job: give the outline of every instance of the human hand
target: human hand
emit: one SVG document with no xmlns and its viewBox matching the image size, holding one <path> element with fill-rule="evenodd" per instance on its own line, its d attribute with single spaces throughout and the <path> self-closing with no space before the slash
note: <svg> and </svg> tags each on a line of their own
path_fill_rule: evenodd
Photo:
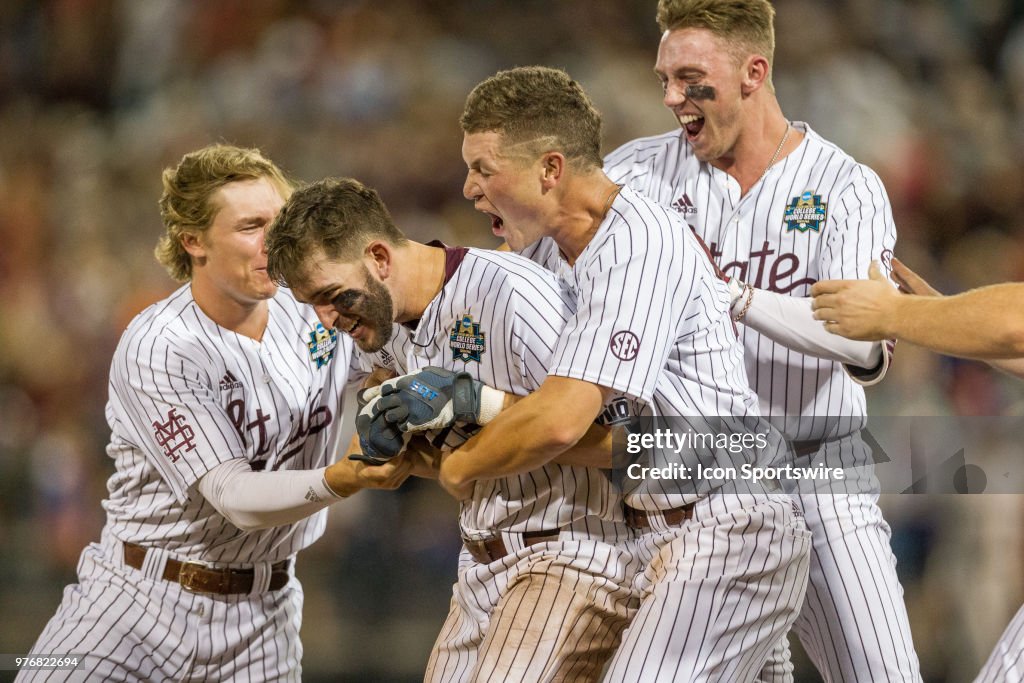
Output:
<svg viewBox="0 0 1024 683">
<path fill-rule="evenodd" d="M 384 413 L 388 422 L 397 426 L 404 432 L 415 432 L 442 429 L 457 422 L 485 424 L 500 412 L 504 405 L 505 393 L 485 385 L 466 372 L 456 372 L 436 367 L 427 367 L 419 371 L 386 381 L 380 387 L 379 410 Z"/>
<path fill-rule="evenodd" d="M 908 267 L 901 261 L 894 257 L 892 260 L 892 278 L 899 286 L 900 291 L 909 294 L 925 296 L 943 296 L 940 292 L 935 289 L 919 275 Z"/>
<path fill-rule="evenodd" d="M 403 456 L 393 458 L 379 465 L 373 465 L 350 456 L 329 466 L 325 473 L 325 479 L 329 487 L 340 496 L 347 497 L 365 488 L 392 490 L 398 488 L 411 473 L 414 464 L 412 460 Z"/>
<path fill-rule="evenodd" d="M 871 341 L 888 339 L 893 336 L 891 325 L 895 318 L 901 295 L 884 276 L 878 263 L 873 261 L 868 272 L 869 280 L 824 280 L 813 285 L 811 292 L 813 299 L 812 306 L 814 318 L 823 321 L 827 331 L 852 339 Z"/>
<path fill-rule="evenodd" d="M 357 399 L 360 410 L 355 422 L 361 450 L 348 456 L 352 459 L 365 462 L 372 465 L 380 465 L 399 454 L 409 442 L 409 435 L 402 432 L 397 425 L 389 421 L 380 406 L 381 396 L 379 387 L 372 387 L 359 392 Z"/>
</svg>

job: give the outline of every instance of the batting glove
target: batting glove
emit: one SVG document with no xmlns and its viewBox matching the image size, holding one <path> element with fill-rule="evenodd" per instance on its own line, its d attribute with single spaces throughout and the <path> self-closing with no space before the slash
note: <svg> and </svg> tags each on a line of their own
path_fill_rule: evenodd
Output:
<svg viewBox="0 0 1024 683">
<path fill-rule="evenodd" d="M 357 401 L 360 407 L 360 411 L 356 418 L 356 427 L 362 453 L 350 455 L 350 459 L 363 461 L 373 465 L 384 464 L 404 450 L 411 436 L 402 432 L 394 423 L 388 421 L 380 405 L 381 391 L 378 386 L 360 391 L 357 395 Z"/>
<path fill-rule="evenodd" d="M 435 430 L 450 426 L 456 422 L 472 423 L 483 425 L 492 420 L 502 409 L 504 402 L 504 392 L 492 388 L 475 379 L 467 372 L 454 372 L 436 367 L 426 367 L 421 371 L 386 381 L 381 386 L 381 396 L 377 404 L 388 422 L 405 432 Z"/>
</svg>

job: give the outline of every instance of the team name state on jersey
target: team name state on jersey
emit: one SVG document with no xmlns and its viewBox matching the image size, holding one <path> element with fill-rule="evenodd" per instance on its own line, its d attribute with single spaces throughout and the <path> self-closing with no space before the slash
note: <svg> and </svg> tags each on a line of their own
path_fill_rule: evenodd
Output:
<svg viewBox="0 0 1024 683">
<path fill-rule="evenodd" d="M 807 296 L 811 285 L 819 279 L 852 279 L 865 277 L 871 260 L 881 260 L 887 269 L 895 242 L 895 228 L 887 195 L 876 174 L 815 133 L 804 123 L 794 122 L 793 127 L 805 134 L 798 148 L 776 164 L 741 198 L 739 184 L 727 173 L 697 159 L 679 130 L 630 142 L 607 156 L 604 170 L 615 182 L 622 182 L 681 215 L 701 237 L 724 272 L 758 288 L 795 296 Z M 835 421 L 808 419 L 816 416 L 863 416 L 866 412 L 863 390 L 838 363 L 800 354 L 775 343 L 748 327 L 741 326 L 747 374 L 760 399 L 762 413 L 771 417 L 804 416 L 807 420 L 795 420 L 786 435 L 795 439 L 818 439 L 838 436 Z"/>
</svg>

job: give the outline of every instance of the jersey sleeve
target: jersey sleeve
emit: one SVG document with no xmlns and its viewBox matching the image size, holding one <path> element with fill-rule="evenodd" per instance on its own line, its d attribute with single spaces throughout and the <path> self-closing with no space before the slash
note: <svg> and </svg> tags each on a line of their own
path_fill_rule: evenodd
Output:
<svg viewBox="0 0 1024 683">
<path fill-rule="evenodd" d="M 888 276 L 891 270 L 891 259 L 896 240 L 896 231 L 888 196 L 878 176 L 868 168 L 858 165 L 853 173 L 850 182 L 840 193 L 829 208 L 832 214 L 824 246 L 820 256 L 820 279 L 867 279 L 870 262 L 877 259 L 882 265 L 884 273 Z"/>
<path fill-rule="evenodd" d="M 896 229 L 890 202 L 883 184 L 875 172 L 863 165 L 858 165 L 852 174 L 850 183 L 841 191 L 834 203 L 829 231 L 821 257 L 820 279 L 866 279 L 871 261 L 878 261 L 887 277 L 891 274 L 891 261 L 896 240 Z M 882 355 L 877 367 L 868 369 L 843 364 L 844 369 L 855 382 L 867 386 L 875 384 L 883 379 L 891 363 L 896 341 L 890 340 L 882 343 Z"/>
<path fill-rule="evenodd" d="M 555 353 L 551 374 L 585 381 L 632 396 L 646 402 L 651 400 L 657 378 L 679 336 L 686 333 L 688 307 L 698 306 L 695 297 L 700 285 L 694 259 L 694 245 L 685 243 L 689 232 L 684 226 L 671 225 L 653 229 L 649 222 L 666 221 L 668 217 L 651 212 L 607 239 L 588 258 L 578 288 L 578 310 L 567 325 Z"/>
<path fill-rule="evenodd" d="M 555 278 L 552 276 L 526 281 L 509 294 L 510 305 L 507 314 L 511 319 L 506 321 L 506 329 L 510 330 L 508 343 L 515 369 L 520 376 L 522 386 L 532 391 L 537 389 L 545 380 L 561 335 L 574 309 L 574 303 L 564 287 L 560 286 Z"/>
<path fill-rule="evenodd" d="M 111 389 L 127 423 L 128 436 L 143 453 L 171 488 L 180 503 L 188 498 L 187 489 L 211 469 L 224 462 L 246 456 L 243 440 L 220 401 L 217 382 L 203 364 L 205 353 L 199 348 L 192 349 L 176 348 L 171 335 L 162 335 L 151 342 L 151 346 L 126 344 L 119 348 L 112 367 Z"/>
</svg>

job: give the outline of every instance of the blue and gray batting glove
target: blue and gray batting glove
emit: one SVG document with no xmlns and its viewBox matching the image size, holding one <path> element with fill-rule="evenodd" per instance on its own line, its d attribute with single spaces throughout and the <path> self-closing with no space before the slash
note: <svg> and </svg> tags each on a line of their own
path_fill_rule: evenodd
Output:
<svg viewBox="0 0 1024 683">
<path fill-rule="evenodd" d="M 376 405 L 385 415 L 387 421 L 405 432 L 414 432 L 441 429 L 450 426 L 456 422 L 484 425 L 500 413 L 504 403 L 504 392 L 492 388 L 475 379 L 467 372 L 455 372 L 431 366 L 414 373 L 388 380 L 381 385 L 381 395 Z"/>
<path fill-rule="evenodd" d="M 378 386 L 360 391 L 356 396 L 360 411 L 356 418 L 356 427 L 362 453 L 349 455 L 350 459 L 363 461 L 373 465 L 383 465 L 403 450 L 412 436 L 402 432 L 396 425 L 388 421 L 380 405 L 381 390 Z"/>
</svg>

